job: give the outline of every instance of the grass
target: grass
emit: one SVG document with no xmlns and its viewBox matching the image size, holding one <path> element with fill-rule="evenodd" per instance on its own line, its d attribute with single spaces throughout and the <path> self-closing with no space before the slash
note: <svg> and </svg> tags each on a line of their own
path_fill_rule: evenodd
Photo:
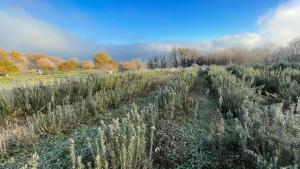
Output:
<svg viewBox="0 0 300 169">
<path fill-rule="evenodd" d="M 79 71 L 65 72 L 61 72 L 51 73 L 43 75 L 33 74 L 26 73 L 20 74 L 9 74 L 9 76 L 5 77 L 0 77 L 0 87 L 9 87 L 12 85 L 16 85 L 23 84 L 21 85 L 28 84 L 35 84 L 39 82 L 49 83 L 53 81 L 54 80 L 56 80 L 68 77 L 75 76 L 84 76 L 84 75 L 97 72 L 96 70 L 88 70 L 84 71 Z"/>
<path fill-rule="evenodd" d="M 92 119 L 86 124 L 82 124 L 77 126 L 68 132 L 70 134 L 63 134 L 40 140 L 35 143 L 32 148 L 26 148 L 14 155 L 14 161 L 5 159 L 0 167 L 9 168 L 15 168 L 16 166 L 20 166 L 24 165 L 34 152 L 37 152 L 37 154 L 43 154 L 40 157 L 41 161 L 46 161 L 50 164 L 45 164 L 44 168 L 55 168 L 58 166 L 51 166 L 51 158 L 64 160 L 63 159 L 66 147 L 69 145 L 69 139 L 71 138 L 76 141 L 77 152 L 83 152 L 87 151 L 88 147 L 86 140 L 86 138 L 92 138 L 96 137 L 99 125 L 101 125 L 101 121 L 110 121 L 115 118 L 125 118 L 132 109 L 135 104 L 139 109 L 148 105 L 155 102 L 155 90 L 144 97 L 139 98 L 139 97 L 129 103 L 122 105 L 118 108 L 110 110 L 110 112 L 105 114 L 100 115 L 97 117 Z M 61 165 L 64 165 L 64 162 L 62 162 Z"/>
<path fill-rule="evenodd" d="M 13 80 L 11 78 L 5 77 L 0 77 L 0 84 L 3 85 L 7 85 L 13 83 Z"/>
<path fill-rule="evenodd" d="M 31 102 L 24 102 L 20 107 L 29 112 L 26 116 L 26 119 L 36 118 L 27 127 L 33 126 L 33 136 L 29 139 L 24 135 L 12 132 L 10 144 L 11 152 L 2 154 L 0 158 L 0 168 L 19 168 L 23 167 L 32 168 L 110 168 L 114 169 L 125 168 L 150 168 L 154 169 L 163 168 L 194 169 L 199 168 L 271 168 L 298 168 L 300 153 L 298 149 L 300 141 L 300 123 L 299 108 L 297 100 L 289 100 L 289 96 L 300 95 L 294 92 L 298 88 L 288 87 L 297 85 L 297 81 L 286 81 L 285 96 L 271 100 L 269 97 L 277 96 L 274 92 L 271 96 L 265 95 L 260 91 L 261 87 L 253 85 L 251 79 L 243 77 L 245 74 L 256 75 L 258 71 L 255 67 L 245 71 L 240 67 L 233 72 L 228 69 L 212 66 L 207 74 L 201 73 L 199 69 L 162 70 L 119 73 L 96 80 L 89 81 L 84 84 L 71 81 L 60 85 L 60 91 L 66 93 L 53 97 L 50 103 L 55 103 L 57 107 L 48 107 L 47 111 L 31 113 L 35 106 L 26 108 L 26 104 L 35 105 Z M 21 131 L 22 121 L 19 126 L 9 125 L 13 131 Z M 293 76 L 296 71 L 288 70 L 286 77 Z M 23 97 L 36 97 L 37 93 L 33 92 Z M 84 78 L 88 77 L 86 72 L 79 75 Z M 13 123 L 12 117 L 6 119 L 9 123 Z M 21 120 L 20 113 L 13 117 Z M 31 88 L 24 88 L 27 93 Z M 32 130 L 22 128 L 27 132 Z M 262 79 L 268 75 L 261 75 Z M 94 90 L 85 90 L 92 87 Z M 10 132 L 7 128 L 4 132 Z"/>
</svg>

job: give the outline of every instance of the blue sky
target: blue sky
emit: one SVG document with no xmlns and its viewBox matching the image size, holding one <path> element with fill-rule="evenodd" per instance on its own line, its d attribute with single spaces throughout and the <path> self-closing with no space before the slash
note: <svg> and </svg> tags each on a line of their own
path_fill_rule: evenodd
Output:
<svg viewBox="0 0 300 169">
<path fill-rule="evenodd" d="M 262 34 L 270 29 L 263 25 L 270 25 L 273 18 L 277 16 L 280 9 L 289 10 L 294 6 L 300 4 L 298 0 L 188 0 L 96 0 L 98 1 L 86 0 L 79 1 L 71 0 L 9 0 L 0 0 L 0 27 L 8 22 L 20 20 L 18 23 L 26 23 L 24 27 L 35 32 L 29 32 L 22 34 L 22 24 L 17 30 L 19 38 L 31 35 L 36 39 L 40 37 L 53 40 L 46 45 L 52 44 L 61 39 L 60 43 L 64 42 L 63 46 L 74 49 L 83 47 L 84 50 L 73 53 L 61 47 L 54 47 L 47 49 L 39 44 L 35 45 L 31 48 L 29 44 L 21 41 L 14 44 L 10 41 L 10 45 L 1 45 L 9 50 L 13 50 L 14 46 L 22 51 L 29 52 L 45 52 L 50 54 L 61 55 L 68 57 L 71 55 L 82 58 L 89 57 L 98 50 L 106 50 L 118 59 L 139 58 L 147 57 L 160 51 L 166 51 L 171 45 L 202 46 L 208 46 L 205 44 L 223 44 L 227 39 L 256 38 L 255 40 L 263 38 Z M 142 54 L 142 49 L 146 50 L 153 50 L 153 54 L 149 51 L 147 56 Z M 51 35 L 51 33 L 55 33 L 56 39 L 47 38 L 47 34 Z M 134 49 L 134 47 L 138 47 L 137 51 L 127 52 Z M 6 31 L 0 29 L 0 35 Z M 5 44 L 4 39 L 1 43 Z"/>
</svg>

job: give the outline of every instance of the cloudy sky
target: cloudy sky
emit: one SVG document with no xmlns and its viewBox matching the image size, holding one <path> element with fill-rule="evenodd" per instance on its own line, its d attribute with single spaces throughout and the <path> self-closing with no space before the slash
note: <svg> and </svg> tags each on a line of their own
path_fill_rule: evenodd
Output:
<svg viewBox="0 0 300 169">
<path fill-rule="evenodd" d="M 144 60 L 156 54 L 167 52 L 175 45 L 179 47 L 191 47 L 204 50 L 212 48 L 220 48 L 238 46 L 254 47 L 266 44 L 284 45 L 300 34 L 300 0 L 125 0 L 81 0 L 0 0 L 0 48 L 7 50 L 15 50 L 27 53 L 45 53 L 50 55 L 61 56 L 65 58 L 74 57 L 81 59 L 90 59 L 99 51 L 104 51 L 112 55 L 114 59 L 121 60 L 133 58 L 139 58 Z"/>
</svg>

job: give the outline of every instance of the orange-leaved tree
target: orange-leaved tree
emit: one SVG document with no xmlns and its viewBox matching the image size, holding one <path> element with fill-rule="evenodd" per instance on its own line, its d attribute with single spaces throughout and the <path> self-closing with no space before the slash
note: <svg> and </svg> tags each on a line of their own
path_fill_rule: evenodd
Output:
<svg viewBox="0 0 300 169">
<path fill-rule="evenodd" d="M 89 61 L 83 61 L 80 65 L 81 68 L 86 69 L 94 69 L 95 68 L 95 64 L 93 62 Z"/>
<path fill-rule="evenodd" d="M 11 51 L 11 55 L 10 53 L 12 60 L 19 62 L 21 62 L 25 60 L 26 59 L 22 54 L 15 51 L 13 51 L 12 53 Z"/>
<path fill-rule="evenodd" d="M 129 61 L 125 61 L 125 62 L 121 64 L 121 69 L 124 70 L 138 70 L 142 68 L 143 67 L 143 63 L 141 61 L 137 60 L 133 60 Z"/>
<path fill-rule="evenodd" d="M 62 71 L 72 71 L 79 67 L 79 63 L 75 60 L 69 60 L 71 61 L 66 61 L 62 63 L 58 66 L 58 69 Z"/>
<path fill-rule="evenodd" d="M 55 69 L 55 65 L 50 58 L 43 56 L 41 57 L 39 57 L 35 60 L 37 68 L 39 69 L 46 70 L 53 70 Z"/>
<path fill-rule="evenodd" d="M 95 57 L 94 60 L 94 61 L 96 68 L 100 69 L 109 70 L 115 70 L 119 69 L 119 64 L 115 61 L 107 54 L 103 52 L 98 53 Z"/>
<path fill-rule="evenodd" d="M 19 72 L 19 70 L 17 66 L 13 63 L 7 60 L 0 60 L 0 72 L 7 73 L 15 73 Z"/>
<path fill-rule="evenodd" d="M 30 65 L 29 59 L 25 56 L 27 55 L 24 55 L 18 52 L 14 51 L 10 53 L 10 58 L 12 59 L 10 59 L 19 69 L 20 70 L 24 71 L 29 69 Z"/>
<path fill-rule="evenodd" d="M 7 60 L 9 58 L 9 54 L 5 51 L 1 49 L 0 50 L 0 60 Z"/>
<path fill-rule="evenodd" d="M 51 61 L 57 66 L 64 62 L 64 59 L 63 59 L 59 57 L 51 57 Z"/>
</svg>

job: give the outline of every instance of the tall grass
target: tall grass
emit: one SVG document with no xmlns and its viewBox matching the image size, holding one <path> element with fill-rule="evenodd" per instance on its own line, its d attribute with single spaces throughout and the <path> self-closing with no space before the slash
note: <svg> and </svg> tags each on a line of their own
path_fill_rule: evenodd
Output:
<svg viewBox="0 0 300 169">
<path fill-rule="evenodd" d="M 32 137 L 31 142 L 32 142 L 38 137 L 43 136 L 47 136 L 60 134 L 72 129 L 79 124 L 82 124 L 87 122 L 94 117 L 104 113 L 108 113 L 110 109 L 116 108 L 141 94 L 146 93 L 152 90 L 166 79 L 171 73 L 154 71 L 154 72 L 133 73 L 131 74 L 115 75 L 118 76 L 102 81 L 100 80 L 97 84 L 100 86 L 95 94 L 90 93 L 85 99 L 81 99 L 72 103 L 64 103 L 60 105 L 53 106 L 50 102 L 44 105 L 44 111 L 38 111 L 32 115 L 27 115 L 21 126 L 25 130 L 29 128 L 29 132 L 18 136 L 18 137 L 25 138 L 33 134 L 37 136 L 37 137 Z M 19 144 L 9 147 L 5 145 L 11 144 L 11 139 L 7 139 L 12 135 L 13 130 L 8 130 L 14 124 L 10 124 L 4 128 L 1 132 L 3 136 L 1 140 L 2 148 L 0 149 L 1 153 L 8 153 L 14 150 Z M 22 142 L 22 139 L 15 139 L 14 141 L 18 143 Z M 114 82 L 109 80 L 115 78 L 116 78 Z M 102 91 L 97 91 L 102 87 Z M 76 90 L 75 94 L 80 90 Z"/>
<path fill-rule="evenodd" d="M 135 105 L 125 118 L 109 120 L 108 122 L 103 121 L 99 127 L 97 137 L 87 138 L 88 150 L 84 154 L 76 149 L 78 148 L 76 139 L 70 139 L 68 149 L 68 163 L 71 168 L 133 168 L 152 168 L 154 145 L 154 137 L 155 127 L 159 118 L 172 115 L 166 112 L 166 106 L 171 103 L 165 102 L 165 106 L 161 105 L 159 107 L 159 100 L 161 96 L 158 96 L 154 104 L 140 110 Z M 89 100 L 89 105 L 97 105 L 94 109 L 98 111 L 103 109 L 116 108 L 116 106 L 123 103 L 124 99 L 132 98 L 139 91 L 146 91 L 152 84 L 150 83 L 157 83 L 152 77 L 149 81 L 144 79 L 139 81 L 135 84 L 131 84 L 122 88 L 117 87 L 113 90 L 101 91 L 93 96 L 88 96 Z M 198 75 L 196 71 L 194 72 L 187 71 L 182 73 L 177 74 L 171 80 L 166 82 L 166 86 L 157 89 L 157 93 L 160 93 L 170 86 L 176 95 L 173 100 L 180 105 L 175 105 L 177 111 L 181 111 L 181 114 L 175 114 L 174 118 L 182 116 L 185 111 L 193 112 L 197 105 L 195 101 L 190 100 L 189 95 L 194 84 L 194 81 Z M 78 112 L 86 107 L 87 103 L 80 102 L 77 108 L 72 108 L 65 105 L 66 110 L 62 110 L 63 106 L 58 106 L 58 110 L 47 109 L 56 112 L 65 112 L 72 116 L 64 115 L 54 115 L 50 112 L 45 114 L 38 113 L 29 120 L 31 124 L 35 124 L 36 129 L 41 133 L 56 134 L 55 132 L 63 132 L 59 128 L 64 128 L 69 125 L 72 126 L 71 120 L 62 121 L 60 117 L 65 117 L 76 120 L 72 123 L 78 124 L 77 117 L 74 117 Z M 48 162 L 44 161 L 39 161 L 39 166 L 47 168 Z M 106 108 L 99 109 L 96 107 L 103 104 Z M 88 112 L 87 117 L 93 117 Z"/>
<path fill-rule="evenodd" d="M 294 105 L 289 105 L 289 109 L 285 107 L 285 99 L 294 95 L 298 103 L 298 88 L 295 81 L 290 80 L 286 72 L 279 70 L 256 70 L 252 68 L 238 67 L 233 70 L 233 73 L 241 78 L 239 78 L 228 72 L 224 68 L 212 67 L 209 75 L 211 79 L 213 88 L 217 91 L 220 97 L 220 109 L 224 111 L 225 107 L 224 117 L 226 117 L 225 130 L 225 148 L 234 145 L 233 153 L 237 155 L 240 160 L 237 165 L 247 168 L 278 168 L 286 166 L 298 168 L 300 153 L 298 150 L 300 138 L 299 131 L 300 117 L 298 113 L 298 107 Z M 277 86 L 274 89 L 283 99 L 276 103 L 264 104 L 260 102 L 262 98 L 253 86 L 265 85 L 263 89 L 267 92 L 271 92 L 269 86 Z M 254 81 L 249 82 L 254 76 Z M 244 79 L 249 79 L 248 81 Z"/>
<path fill-rule="evenodd" d="M 257 166 L 264 168 L 277 168 L 281 166 L 287 166 L 297 164 L 299 164 L 300 156 L 299 148 L 300 134 L 300 115 L 293 112 L 296 110 L 289 110 L 283 111 L 283 104 L 275 104 L 268 106 L 262 106 L 256 103 L 245 101 L 243 105 L 243 109 L 239 112 L 243 115 L 238 119 L 229 120 L 233 125 L 234 130 L 237 136 L 237 146 L 241 150 L 240 154 L 242 162 L 247 168 L 251 168 Z"/>
<path fill-rule="evenodd" d="M 50 85 L 42 83 L 34 85 L 26 85 L 14 87 L 12 89 L 0 90 L 0 115 L 3 117 L 13 114 L 22 115 L 29 115 L 40 112 L 44 113 L 48 111 L 46 107 L 50 104 L 52 108 L 58 105 L 71 104 L 75 102 L 81 101 L 90 95 L 94 95 L 100 91 L 106 91 L 111 90 L 129 83 L 144 80 L 154 79 L 156 76 L 160 77 L 169 74 L 169 72 L 164 72 L 154 71 L 152 72 L 130 73 L 117 73 L 114 75 L 110 75 L 102 73 L 94 74 L 87 75 L 83 77 L 71 77 L 61 80 L 55 81 Z"/>
<path fill-rule="evenodd" d="M 258 68 L 254 69 L 253 67 L 247 66 L 234 66 L 229 68 L 232 72 L 232 73 L 240 78 L 249 79 L 253 79 L 253 86 L 260 87 L 262 90 L 262 94 L 268 96 L 271 103 L 277 103 L 284 102 L 288 105 L 292 103 L 292 102 L 297 103 L 297 99 L 300 95 L 300 87 L 299 83 L 300 71 L 295 69 L 288 68 L 282 69 L 277 69 L 272 67 L 270 68 Z"/>
<path fill-rule="evenodd" d="M 8 124 L 11 130 L 2 130 L 8 132 L 0 142 L 2 149 L 2 155 L 8 156 L 20 147 L 29 145 L 37 138 L 48 138 L 55 135 L 64 136 L 56 138 L 55 143 L 35 149 L 39 153 L 33 153 L 32 159 L 28 158 L 26 165 L 23 161 L 19 163 L 28 168 L 92 168 L 111 169 L 159 168 L 163 166 L 183 168 L 237 168 L 299 168 L 300 158 L 299 144 L 300 140 L 300 112 L 298 88 L 298 83 L 291 77 L 299 72 L 293 69 L 275 70 L 270 70 L 246 66 L 236 67 L 227 69 L 219 66 L 211 66 L 207 75 L 200 77 L 197 69 L 180 71 L 174 74 L 160 71 L 118 75 L 117 80 L 112 82 L 108 80 L 96 82 L 92 89 L 77 87 L 65 91 L 65 95 L 70 95 L 74 99 L 54 96 L 60 102 L 51 101 L 41 110 L 26 116 L 25 125 Z M 205 92 L 197 89 L 204 78 L 208 79 L 209 89 L 205 98 L 220 103 L 207 111 L 205 115 L 199 115 L 205 107 L 201 107 L 202 102 L 197 96 Z M 138 97 L 146 95 L 154 89 L 158 89 L 150 97 L 145 98 L 139 107 L 134 104 L 130 111 L 127 107 L 117 111 L 120 115 L 109 116 L 109 112 L 123 104 L 135 101 Z M 279 80 L 278 92 L 267 94 L 261 91 L 268 85 L 272 85 Z M 292 96 L 295 101 L 287 105 L 285 101 Z M 82 124 L 89 126 L 88 129 L 80 127 L 77 131 L 73 129 Z M 270 96 L 279 98 L 274 102 L 269 100 Z M 82 91 L 83 96 L 74 96 Z M 18 134 L 18 130 L 23 131 L 25 134 Z M 97 124 L 91 122 L 96 117 Z"/>
<path fill-rule="evenodd" d="M 157 93 L 157 104 L 160 110 L 160 118 L 173 119 L 173 118 L 182 117 L 190 112 L 191 116 L 197 108 L 198 103 L 189 96 L 192 88 L 195 82 L 195 80 L 198 74 L 195 72 L 190 73 L 186 72 L 182 72 L 178 77 L 178 78 L 173 80 L 170 85 L 164 86 L 159 89 Z"/>
<path fill-rule="evenodd" d="M 155 128 L 155 122 L 157 118 L 157 107 L 150 105 L 141 110 L 134 106 L 125 118 L 119 119 L 117 118 L 112 120 L 111 123 L 102 122 L 98 129 L 97 136 L 90 138 L 86 138 L 88 147 L 87 152 L 83 153 L 77 150 L 81 145 L 77 145 L 76 139 L 69 139 L 66 148 L 67 157 L 56 163 L 63 163 L 60 165 L 67 165 L 71 168 L 80 168 L 117 169 L 122 168 L 126 169 L 147 168 L 151 168 L 152 164 L 152 158 L 153 140 Z M 37 157 L 36 153 L 25 167 L 33 164 L 39 168 L 47 168 L 52 165 L 45 161 L 41 161 L 46 159 Z M 58 166 L 60 164 L 53 164 Z"/>
<path fill-rule="evenodd" d="M 259 99 L 258 95 L 256 94 L 256 90 L 252 86 L 253 82 L 239 79 L 235 76 L 226 71 L 225 68 L 221 67 L 214 66 L 210 68 L 209 76 L 208 76 L 211 86 L 212 91 L 216 93 L 217 93 L 219 100 L 219 106 L 220 104 L 219 110 L 224 114 L 225 114 L 230 111 L 234 116 L 234 117 L 238 117 L 239 115 L 239 111 L 241 110 L 244 100 L 248 99 L 254 101 L 258 101 Z"/>
</svg>

